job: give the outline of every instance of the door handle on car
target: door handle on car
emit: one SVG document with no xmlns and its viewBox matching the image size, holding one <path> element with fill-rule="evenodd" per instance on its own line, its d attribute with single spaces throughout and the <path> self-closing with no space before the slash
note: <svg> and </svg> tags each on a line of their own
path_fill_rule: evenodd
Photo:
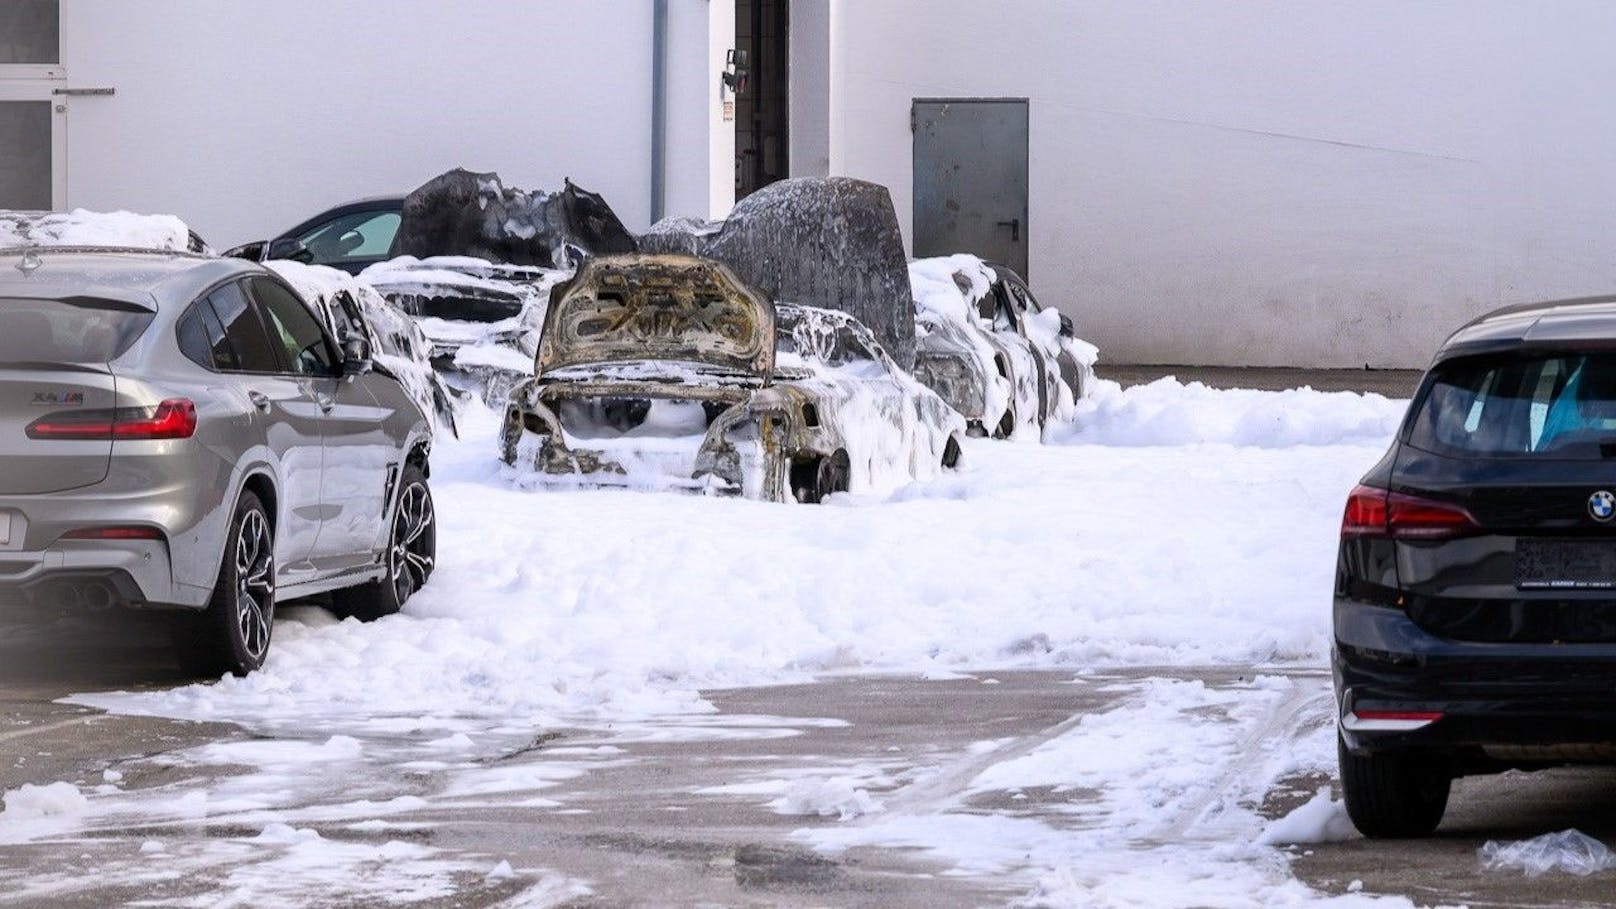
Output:
<svg viewBox="0 0 1616 909">
<path fill-rule="evenodd" d="M 333 409 L 335 405 L 334 399 L 324 394 L 316 394 L 315 399 L 323 413 L 330 413 Z"/>
<path fill-rule="evenodd" d="M 272 403 L 270 399 L 262 393 L 257 391 L 248 391 L 247 395 L 253 406 L 261 412 L 267 414 L 271 411 Z"/>
</svg>

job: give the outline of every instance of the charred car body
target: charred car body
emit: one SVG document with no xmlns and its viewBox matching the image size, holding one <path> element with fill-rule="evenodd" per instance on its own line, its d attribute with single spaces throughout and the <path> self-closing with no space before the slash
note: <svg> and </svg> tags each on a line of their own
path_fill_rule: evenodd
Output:
<svg viewBox="0 0 1616 909">
<path fill-rule="evenodd" d="M 504 393 L 518 380 L 530 377 L 550 288 L 571 273 L 538 267 L 503 265 L 469 257 L 448 256 L 423 259 L 403 257 L 371 267 L 361 274 L 361 280 L 414 319 L 427 342 L 431 363 L 444 373 L 466 379 L 460 385 L 482 393 L 493 403 L 502 403 Z"/>
<path fill-rule="evenodd" d="M 462 388 L 478 392 L 498 406 L 512 383 L 530 376 L 549 287 L 570 274 L 573 264 L 593 255 L 635 252 L 637 243 L 602 197 L 566 181 L 559 192 L 507 187 L 497 174 L 456 169 L 435 177 L 408 194 L 349 203 L 314 217 L 276 239 L 243 245 L 226 254 L 258 261 L 283 260 L 330 265 L 353 273 L 418 322 L 429 343 L 430 362 Z"/>
<path fill-rule="evenodd" d="M 1076 337 L 1071 320 L 1056 310 L 1041 306 L 1015 271 L 966 254 L 914 261 L 909 268 L 915 295 L 916 343 L 915 376 L 965 416 L 973 434 L 1007 438 L 1023 434 L 1036 438 L 1048 421 L 1072 418 L 1074 404 L 1092 385 L 1095 348 Z"/>
<path fill-rule="evenodd" d="M 536 376 L 512 391 L 501 438 L 505 462 L 530 467 L 552 477 L 575 477 L 593 485 L 639 485 L 644 482 L 768 500 L 816 502 L 835 492 L 868 490 L 929 477 L 958 463 L 964 423 L 942 400 L 898 369 L 864 326 L 846 313 L 772 302 L 718 262 L 683 255 L 637 255 L 594 259 L 552 293 L 537 354 Z"/>
</svg>

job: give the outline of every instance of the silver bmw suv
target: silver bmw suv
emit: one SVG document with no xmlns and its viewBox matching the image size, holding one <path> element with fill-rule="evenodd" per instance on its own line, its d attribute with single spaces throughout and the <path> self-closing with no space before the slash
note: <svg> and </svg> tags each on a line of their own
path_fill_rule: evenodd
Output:
<svg viewBox="0 0 1616 909">
<path fill-rule="evenodd" d="M 435 520 L 427 473 L 432 423 L 397 380 L 374 366 L 364 341 L 353 337 L 341 351 L 309 308 L 279 276 L 244 260 L 134 250 L 60 248 L 0 251 L 0 614 L 32 605 L 53 609 L 131 608 L 175 611 L 171 634 L 180 666 L 198 675 L 245 674 L 261 666 L 269 649 L 276 600 L 330 592 L 334 610 L 366 620 L 395 612 L 435 567 Z"/>
</svg>

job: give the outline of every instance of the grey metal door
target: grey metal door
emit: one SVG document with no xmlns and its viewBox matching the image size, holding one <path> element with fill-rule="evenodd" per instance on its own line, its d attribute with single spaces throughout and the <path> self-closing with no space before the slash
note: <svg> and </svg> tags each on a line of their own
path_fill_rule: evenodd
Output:
<svg viewBox="0 0 1616 909">
<path fill-rule="evenodd" d="M 1028 240 L 1028 103 L 1026 99 L 914 99 L 911 117 L 913 132 L 913 209 L 914 255 L 921 257 L 967 252 L 1009 265 L 1026 277 Z"/>
</svg>

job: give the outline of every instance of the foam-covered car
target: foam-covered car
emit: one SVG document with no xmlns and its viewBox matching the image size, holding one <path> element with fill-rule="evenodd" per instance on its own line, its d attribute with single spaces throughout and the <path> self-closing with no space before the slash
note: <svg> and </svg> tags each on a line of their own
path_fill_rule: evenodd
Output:
<svg viewBox="0 0 1616 909">
<path fill-rule="evenodd" d="M 362 337 L 370 350 L 375 368 L 392 376 L 402 384 L 424 413 L 434 417 L 439 427 L 453 434 L 457 433 L 456 395 L 433 368 L 430 358 L 432 345 L 414 319 L 384 298 L 376 289 L 342 271 L 324 266 L 303 264 L 286 260 L 276 260 L 263 263 L 293 286 L 310 305 L 341 346 L 352 337 Z"/>
<path fill-rule="evenodd" d="M 555 287 L 546 314 L 533 378 L 512 389 L 501 439 L 503 460 L 560 482 L 688 489 L 773 501 L 819 502 L 833 493 L 883 491 L 957 466 L 966 423 L 943 400 L 898 368 L 862 324 L 846 313 L 770 301 L 719 262 L 683 255 L 631 255 L 592 259 L 570 280 Z"/>
<path fill-rule="evenodd" d="M 1041 306 L 1014 270 L 966 254 L 911 261 L 910 278 L 915 298 L 916 326 L 915 376 L 965 416 L 973 434 L 1007 438 L 1024 435 L 1036 439 L 1047 421 L 1070 419 L 1075 403 L 1092 385 L 1096 348 L 1076 337 L 1071 320 L 1055 308 Z"/>
</svg>

